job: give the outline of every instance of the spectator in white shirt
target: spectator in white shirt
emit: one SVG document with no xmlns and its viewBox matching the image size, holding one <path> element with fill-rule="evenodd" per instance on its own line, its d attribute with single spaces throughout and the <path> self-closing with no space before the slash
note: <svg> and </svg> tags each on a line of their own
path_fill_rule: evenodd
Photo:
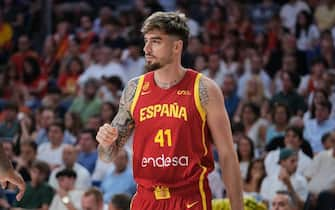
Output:
<svg viewBox="0 0 335 210">
<path fill-rule="evenodd" d="M 324 102 L 317 103 L 315 106 L 315 110 L 314 112 L 315 118 L 306 120 L 305 124 L 304 133 L 304 137 L 311 145 L 314 153 L 316 153 L 320 152 L 324 150 L 321 140 L 322 137 L 325 133 L 333 131 L 335 128 L 335 124 L 334 120 L 330 119 L 330 113 L 332 108 L 332 104 L 328 101 L 322 101 Z"/>
<path fill-rule="evenodd" d="M 285 148 L 280 151 L 279 159 L 280 169 L 279 175 L 275 174 L 267 176 L 262 183 L 261 188 L 261 196 L 271 204 L 274 197 L 277 191 L 282 190 L 287 190 L 293 197 L 297 202 L 299 207 L 302 208 L 307 198 L 308 192 L 306 179 L 298 173 L 296 173 L 298 157 L 297 152 L 289 148 Z"/>
<path fill-rule="evenodd" d="M 77 176 L 75 183 L 75 188 L 84 190 L 91 186 L 91 180 L 89 171 L 84 167 L 78 163 L 76 163 L 77 159 L 77 152 L 76 148 L 72 145 L 66 145 L 63 150 L 62 157 L 63 161 L 63 165 L 62 165 L 58 168 L 54 169 L 51 174 L 49 179 L 49 183 L 54 189 L 58 190 L 59 188 L 58 183 L 56 178 L 56 174 L 60 171 L 66 168 L 74 170 L 76 172 Z"/>
<path fill-rule="evenodd" d="M 297 169 L 297 173 L 298 173 L 302 174 L 305 169 L 309 166 L 311 162 L 311 158 L 306 155 L 301 149 L 301 146 L 303 142 L 302 135 L 302 133 L 300 129 L 296 127 L 287 127 L 284 139 L 284 143 L 286 148 L 290 148 L 297 152 L 298 158 Z M 280 166 L 278 163 L 279 158 L 280 154 L 280 149 L 278 149 L 268 153 L 265 159 L 265 163 L 266 171 L 268 175 L 278 174 L 280 170 Z"/>
<path fill-rule="evenodd" d="M 310 8 L 309 8 L 307 3 L 301 0 L 290 0 L 290 1 L 283 5 L 280 11 L 280 16 L 282 21 L 282 25 L 286 28 L 290 30 L 292 32 L 296 23 L 297 16 L 299 12 L 304 11 L 310 12 Z"/>
<path fill-rule="evenodd" d="M 65 128 L 63 123 L 59 122 L 53 122 L 49 127 L 48 132 L 48 136 L 49 142 L 42 143 L 38 148 L 37 155 L 37 159 L 48 163 L 51 169 L 51 170 L 61 165 L 62 163 L 62 153 L 65 146 L 65 144 L 63 144 L 63 139 Z"/>
</svg>

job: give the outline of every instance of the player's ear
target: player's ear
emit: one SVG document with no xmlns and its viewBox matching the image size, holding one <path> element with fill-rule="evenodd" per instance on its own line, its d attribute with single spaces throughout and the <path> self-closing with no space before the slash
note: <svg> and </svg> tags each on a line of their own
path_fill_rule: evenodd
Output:
<svg viewBox="0 0 335 210">
<path fill-rule="evenodd" d="M 174 51 L 177 52 L 182 51 L 183 47 L 183 41 L 181 40 L 176 40 L 174 43 Z"/>
</svg>

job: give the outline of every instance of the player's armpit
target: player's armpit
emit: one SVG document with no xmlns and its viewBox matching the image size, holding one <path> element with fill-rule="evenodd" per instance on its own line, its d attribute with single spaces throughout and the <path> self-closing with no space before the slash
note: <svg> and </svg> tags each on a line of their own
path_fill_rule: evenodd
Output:
<svg viewBox="0 0 335 210">
<path fill-rule="evenodd" d="M 130 107 L 133 101 L 135 94 L 139 78 L 135 78 L 130 80 L 127 85 L 123 91 L 122 95 L 120 100 L 119 109 L 115 117 L 112 122 L 112 127 L 117 128 L 118 132 L 118 136 L 114 144 L 107 148 L 100 145 L 98 146 L 99 157 L 106 162 L 110 162 L 115 156 L 120 148 L 124 146 L 127 140 L 133 129 L 135 124 L 130 112 Z"/>
</svg>

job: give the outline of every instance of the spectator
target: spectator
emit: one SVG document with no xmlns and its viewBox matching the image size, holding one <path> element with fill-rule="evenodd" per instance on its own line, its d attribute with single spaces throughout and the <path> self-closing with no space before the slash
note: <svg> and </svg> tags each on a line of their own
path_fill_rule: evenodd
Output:
<svg viewBox="0 0 335 210">
<path fill-rule="evenodd" d="M 305 11 L 310 12 L 310 8 L 309 8 L 307 3 L 301 0 L 290 0 L 285 4 L 283 5 L 280 11 L 280 18 L 281 16 L 283 26 L 285 27 L 292 32 L 296 23 L 297 15 L 300 13 L 298 12 Z"/>
<path fill-rule="evenodd" d="M 58 122 L 53 122 L 50 126 L 48 130 L 48 134 L 49 142 L 42 143 L 38 148 L 37 157 L 38 160 L 46 161 L 49 165 L 51 170 L 52 170 L 57 167 L 59 167 L 62 163 L 62 153 L 65 146 L 65 144 L 63 144 L 63 140 L 64 134 L 65 129 L 63 124 Z"/>
<path fill-rule="evenodd" d="M 261 185 L 263 181 L 266 176 L 266 173 L 263 159 L 255 159 L 250 162 L 250 163 L 247 170 L 247 174 L 245 179 L 244 180 L 243 188 L 244 190 L 244 196 L 248 196 L 248 195 L 253 197 L 258 201 L 264 200 L 263 199 L 261 195 L 260 196 Z"/>
<path fill-rule="evenodd" d="M 315 90 L 320 88 L 322 82 L 323 83 L 324 83 L 323 76 L 326 71 L 328 67 L 328 66 L 325 60 L 321 59 L 315 59 L 312 61 L 311 68 L 311 74 L 309 74 L 303 77 L 301 81 L 298 89 L 298 93 L 306 98 L 314 92 Z"/>
<path fill-rule="evenodd" d="M 81 198 L 84 192 L 75 188 L 76 173 L 73 170 L 69 169 L 65 169 L 60 171 L 56 174 L 57 182 L 58 180 L 59 189 L 55 195 L 54 196 L 49 209 L 52 210 L 59 210 L 78 209 L 82 209 L 81 206 Z"/>
<path fill-rule="evenodd" d="M 202 73 L 212 79 L 220 86 L 222 86 L 223 81 L 224 73 L 221 68 L 220 63 L 220 57 L 218 53 L 214 53 L 209 55 L 208 64 L 208 69 L 204 70 Z"/>
<path fill-rule="evenodd" d="M 274 197 L 271 204 L 272 208 L 272 210 L 297 210 L 298 208 L 298 206 L 296 202 L 293 198 L 291 194 L 287 191 L 278 191 Z"/>
<path fill-rule="evenodd" d="M 47 108 L 43 108 L 41 112 L 40 119 L 39 129 L 37 131 L 36 140 L 35 140 L 38 145 L 49 141 L 48 138 L 47 130 L 48 130 L 50 125 L 54 122 L 56 118 L 54 110 Z"/>
<path fill-rule="evenodd" d="M 17 118 L 18 114 L 18 108 L 17 104 L 11 102 L 7 102 L 3 108 L 2 113 L 4 121 L 2 122 L 0 122 L 0 138 L 7 138 L 12 140 L 14 137 L 15 136 L 19 134 L 20 126 L 19 122 Z"/>
<path fill-rule="evenodd" d="M 299 50 L 307 52 L 314 49 L 316 47 L 318 39 L 319 39 L 320 33 L 317 27 L 313 23 L 312 15 L 308 12 L 304 10 L 302 10 L 297 16 L 297 20 L 294 33 L 297 40 L 297 47 Z"/>
<path fill-rule="evenodd" d="M 240 99 L 237 94 L 237 88 L 236 81 L 233 75 L 231 74 L 226 74 L 224 77 L 222 87 L 221 87 L 223 94 L 225 98 L 225 106 L 226 108 L 230 119 L 232 120 L 234 115 L 235 115 L 240 103 Z"/>
<path fill-rule="evenodd" d="M 11 63 L 18 74 L 20 79 L 22 80 L 23 79 L 23 75 L 24 61 L 26 57 L 31 57 L 37 59 L 38 57 L 38 55 L 31 47 L 30 39 L 28 35 L 26 34 L 22 34 L 18 39 L 18 51 L 10 57 L 10 61 L 9 62 Z"/>
<path fill-rule="evenodd" d="M 326 133 L 334 130 L 335 128 L 335 124 L 333 120 L 330 117 L 331 108 L 332 104 L 328 101 L 324 101 L 317 104 L 316 103 L 314 115 L 315 113 L 315 119 L 312 119 L 306 120 L 305 124 L 304 133 L 304 137 L 311 145 L 314 153 L 317 153 L 323 150 L 323 148 L 321 140 L 322 136 Z"/>
<path fill-rule="evenodd" d="M 101 185 L 101 189 L 104 195 L 104 201 L 105 203 L 109 203 L 109 202 L 114 195 L 120 193 L 125 193 L 131 196 L 134 194 L 136 186 L 134 181 L 133 178 L 132 171 L 130 166 L 128 163 L 129 159 L 128 154 L 126 150 L 122 149 L 118 153 L 113 162 L 114 162 L 115 167 L 110 171 L 106 175 L 102 181 Z"/>
<path fill-rule="evenodd" d="M 299 77 L 297 74 L 289 72 L 283 72 L 282 77 L 283 90 L 276 94 L 271 98 L 271 104 L 274 105 L 274 104 L 279 103 L 286 104 L 291 114 L 301 116 L 305 112 L 307 108 L 305 103 L 303 97 L 298 94 L 295 89 L 299 83 Z"/>
<path fill-rule="evenodd" d="M 92 129 L 85 129 L 80 132 L 78 141 L 78 145 L 80 149 L 79 151 L 78 158 L 77 162 L 83 166 L 92 174 L 95 168 L 98 157 L 97 148 L 97 143 L 95 139 L 96 133 L 96 131 Z"/>
<path fill-rule="evenodd" d="M 30 171 L 31 181 L 27 183 L 26 191 L 22 199 L 14 204 L 14 207 L 17 207 L 33 209 L 48 210 L 53 197 L 54 193 L 53 189 L 47 183 L 47 179 L 49 175 L 50 171 L 49 167 L 47 163 L 42 161 L 34 161 L 31 166 Z"/>
<path fill-rule="evenodd" d="M 108 206 L 104 204 L 103 200 L 103 196 L 100 190 L 96 188 L 88 188 L 84 193 L 81 199 L 82 210 L 107 210 Z"/>
<path fill-rule="evenodd" d="M 240 166 L 241 174 L 242 178 L 245 179 L 247 175 L 247 171 L 249 166 L 251 162 L 254 158 L 255 154 L 254 150 L 254 146 L 253 142 L 250 138 L 246 136 L 242 136 L 237 144 L 237 154 Z"/>
<path fill-rule="evenodd" d="M 264 149 L 265 143 L 265 130 L 266 120 L 260 118 L 260 108 L 256 105 L 253 103 L 247 103 L 245 104 L 244 104 L 241 110 L 241 121 L 243 124 L 245 130 L 244 131 L 249 138 L 253 141 L 255 148 L 255 156 L 257 157 L 261 154 Z"/>
<path fill-rule="evenodd" d="M 64 118 L 64 124 L 66 129 L 65 133 L 68 133 L 75 141 L 72 143 L 77 143 L 77 138 L 76 138 L 79 133 L 80 129 L 82 128 L 82 124 L 81 120 L 80 115 L 79 113 L 71 112 L 66 112 Z"/>
<path fill-rule="evenodd" d="M 280 170 L 279 174 L 268 175 L 263 181 L 261 187 L 261 194 L 264 198 L 266 200 L 270 203 L 272 203 L 274 198 L 277 191 L 282 190 L 287 190 L 292 196 L 295 201 L 297 201 L 299 208 L 302 208 L 307 198 L 308 192 L 306 179 L 298 173 L 296 173 L 298 156 L 294 150 L 287 148 L 280 150 L 279 162 L 280 166 Z"/>
<path fill-rule="evenodd" d="M 253 53 L 252 57 L 251 58 L 251 71 L 246 71 L 239 80 L 238 85 L 238 94 L 242 99 L 246 99 L 244 98 L 244 94 L 248 88 L 244 85 L 248 83 L 246 82 L 249 80 L 254 76 L 258 76 L 260 79 L 264 88 L 265 94 L 265 95 L 268 99 L 271 95 L 270 89 L 271 87 L 271 80 L 267 73 L 264 71 L 263 66 L 263 62 L 261 56 L 257 53 Z"/>
<path fill-rule="evenodd" d="M 311 164 L 311 158 L 305 154 L 301 148 L 303 143 L 302 134 L 301 130 L 299 128 L 295 127 L 288 127 L 285 131 L 284 144 L 286 148 L 289 148 L 293 150 L 297 153 L 298 159 L 296 172 L 302 174 L 307 167 Z M 268 175 L 278 174 L 280 170 L 280 164 L 279 166 L 278 161 L 280 158 L 280 148 L 276 149 L 278 150 L 271 151 L 268 153 L 265 159 L 265 165 L 266 171 Z"/>
<path fill-rule="evenodd" d="M 323 135 L 321 139 L 321 140 L 324 150 L 328 150 L 332 149 L 335 144 L 335 133 L 334 130 L 331 134 L 330 132 Z"/>
<path fill-rule="evenodd" d="M 317 25 L 321 31 L 329 30 L 334 26 L 335 22 L 335 2 L 332 0 L 328 0 L 324 1 L 317 6 L 315 13 L 315 20 Z"/>
<path fill-rule="evenodd" d="M 278 104 L 275 104 L 272 110 L 272 122 L 271 124 L 267 126 L 266 135 L 266 144 L 270 143 L 272 139 L 278 137 L 282 137 L 285 135 L 285 131 L 288 125 L 290 117 L 290 114 L 287 106 L 284 104 L 276 103 Z"/>
<path fill-rule="evenodd" d="M 101 115 L 100 115 L 102 122 L 102 124 L 107 123 L 111 123 L 112 119 L 115 117 L 116 113 L 117 109 L 116 111 L 116 106 L 113 104 L 109 102 L 104 102 L 101 107 Z"/>
<path fill-rule="evenodd" d="M 77 177 L 75 183 L 75 188 L 78 189 L 85 190 L 91 186 L 91 180 L 89 171 L 84 167 L 76 162 L 77 160 L 77 152 L 76 148 L 72 145 L 66 145 L 63 150 L 62 155 L 63 164 L 59 167 L 54 169 L 51 174 L 49 180 L 49 184 L 56 190 L 60 189 L 56 178 L 56 174 L 60 171 L 66 169 L 70 169 L 76 172 Z"/>
<path fill-rule="evenodd" d="M 83 96 L 79 96 L 75 98 L 69 109 L 69 111 L 73 112 L 80 113 L 81 118 L 83 123 L 85 124 L 90 116 L 94 115 L 99 113 L 101 104 L 101 100 L 97 97 L 96 96 L 98 85 L 97 81 L 93 79 L 89 79 L 85 84 L 83 92 Z"/>
<path fill-rule="evenodd" d="M 109 210 L 128 210 L 130 209 L 131 199 L 129 195 L 125 194 L 115 194 L 112 198 L 110 202 L 109 203 Z"/>
<path fill-rule="evenodd" d="M 122 56 L 121 60 L 124 67 L 127 78 L 127 80 L 129 80 L 135 77 L 139 76 L 144 73 L 145 69 L 145 60 L 142 54 L 142 47 L 141 49 L 142 44 L 140 40 L 133 39 L 135 40 L 129 40 L 127 49 L 125 52 Z"/>
<path fill-rule="evenodd" d="M 61 72 L 59 77 L 57 81 L 58 86 L 62 91 L 63 96 L 72 98 L 76 96 L 77 92 L 78 92 L 77 81 L 80 75 L 83 71 L 84 69 L 84 65 L 82 60 L 78 57 L 74 57 L 69 60 L 69 61 L 66 66 L 65 72 Z"/>
<path fill-rule="evenodd" d="M 79 40 L 80 44 L 80 45 L 79 49 L 81 53 L 85 53 L 90 45 L 93 43 L 98 41 L 98 37 L 96 33 L 94 32 L 93 27 L 93 20 L 91 16 L 85 14 L 81 16 L 80 21 L 80 28 L 76 34 L 76 38 Z"/>
<path fill-rule="evenodd" d="M 271 18 L 279 12 L 279 6 L 275 1 L 271 0 L 263 0 L 258 3 L 259 4 L 252 5 L 250 9 L 249 10 L 249 15 L 251 19 L 255 33 L 262 33 L 266 32 L 266 27 Z"/>
<path fill-rule="evenodd" d="M 31 168 L 33 163 L 36 159 L 37 153 L 37 145 L 34 141 L 30 140 L 31 141 L 27 140 L 28 141 L 22 141 L 20 144 L 20 154 L 18 158 L 16 158 L 17 165 L 16 165 L 15 169 L 21 174 L 23 178 L 26 182 L 31 180 L 30 174 L 29 172 Z"/>
<path fill-rule="evenodd" d="M 334 187 L 335 179 L 335 173 L 334 175 L 335 167 L 335 148 L 334 144 L 332 149 L 324 151 L 322 151 L 316 155 L 313 159 L 311 163 L 306 169 L 304 172 L 304 176 L 307 178 L 308 182 L 308 188 L 309 192 L 317 196 L 321 191 L 328 190 L 332 189 Z"/>
</svg>

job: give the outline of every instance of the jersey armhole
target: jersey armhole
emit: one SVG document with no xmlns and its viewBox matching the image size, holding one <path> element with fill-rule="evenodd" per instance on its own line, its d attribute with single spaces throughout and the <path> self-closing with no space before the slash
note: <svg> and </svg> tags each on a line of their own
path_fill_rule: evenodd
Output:
<svg viewBox="0 0 335 210">
<path fill-rule="evenodd" d="M 134 117 L 133 115 L 135 114 L 133 113 L 139 97 L 143 84 L 144 79 L 144 75 L 143 75 L 141 76 L 140 76 L 136 89 L 134 97 L 130 107 L 130 109 L 132 117 Z"/>
</svg>

